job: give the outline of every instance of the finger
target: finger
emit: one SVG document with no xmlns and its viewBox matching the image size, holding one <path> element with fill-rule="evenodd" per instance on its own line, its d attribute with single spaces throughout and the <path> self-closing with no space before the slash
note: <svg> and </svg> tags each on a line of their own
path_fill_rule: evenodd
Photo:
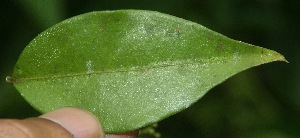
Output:
<svg viewBox="0 0 300 138">
<path fill-rule="evenodd" d="M 46 119 L 38 118 L 29 118 L 24 120 L 10 119 L 6 119 L 0 120 L 0 137 L 3 138 L 10 138 L 14 137 L 19 138 L 51 138 L 56 137 L 67 138 L 71 138 L 73 137 L 69 131 L 68 131 L 58 124 Z"/>
<path fill-rule="evenodd" d="M 40 116 L 42 118 L 48 119 L 55 122 L 59 124 L 66 129 L 72 134 L 73 134 L 75 138 L 105 138 L 104 133 L 100 124 L 98 120 L 95 116 L 88 112 L 77 108 L 71 107 L 67 107 L 65 108 L 59 109 Z"/>
</svg>

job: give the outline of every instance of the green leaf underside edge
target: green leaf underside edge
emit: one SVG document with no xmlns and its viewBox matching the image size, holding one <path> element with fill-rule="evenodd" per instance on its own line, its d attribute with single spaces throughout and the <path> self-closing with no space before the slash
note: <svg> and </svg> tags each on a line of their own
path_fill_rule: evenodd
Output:
<svg viewBox="0 0 300 138">
<path fill-rule="evenodd" d="M 68 19 L 48 29 L 33 40 L 22 53 L 14 69 L 13 78 L 9 79 L 32 106 L 44 113 L 59 108 L 67 106 L 74 106 L 83 108 L 95 114 L 99 119 L 106 133 L 118 133 L 137 129 L 163 119 L 190 106 L 205 94 L 208 90 L 222 82 L 231 76 L 250 67 L 274 61 L 286 61 L 283 56 L 274 51 L 233 40 L 212 31 L 198 24 L 165 14 L 149 11 L 127 10 L 94 12 L 81 15 Z M 208 42 L 198 42 L 197 38 Z"/>
</svg>

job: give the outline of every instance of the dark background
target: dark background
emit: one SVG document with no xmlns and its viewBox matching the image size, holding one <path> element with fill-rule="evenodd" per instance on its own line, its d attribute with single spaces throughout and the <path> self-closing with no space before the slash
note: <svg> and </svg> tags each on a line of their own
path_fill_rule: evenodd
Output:
<svg viewBox="0 0 300 138">
<path fill-rule="evenodd" d="M 119 0 L 115 1 L 109 0 L 79 0 L 75 1 L 67 0 L 11 0 L 0 2 L 0 98 L 0 118 L 21 118 L 39 115 L 31 106 L 26 103 L 12 85 L 5 82 L 5 77 L 11 74 L 18 57 L 26 45 L 37 35 L 47 28 L 67 18 L 80 14 L 92 11 L 126 9 L 139 9 L 159 11 L 199 23 L 211 29 L 234 39 L 275 50 L 283 54 L 290 63 L 276 62 L 256 67 L 238 74 L 214 88 L 194 105 L 182 112 L 168 118 L 160 122 L 157 129 L 161 134 L 163 138 L 206 137 L 300 137 L 300 74 L 296 72 L 300 70 L 299 42 L 300 30 L 300 1 L 296 0 L 195 0 L 171 0 L 167 1 L 135 0 Z"/>
</svg>

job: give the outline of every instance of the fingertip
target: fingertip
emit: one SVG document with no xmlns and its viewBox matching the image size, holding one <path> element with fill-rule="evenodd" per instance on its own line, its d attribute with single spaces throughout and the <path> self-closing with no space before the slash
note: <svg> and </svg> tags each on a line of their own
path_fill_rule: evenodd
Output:
<svg viewBox="0 0 300 138">
<path fill-rule="evenodd" d="M 98 120 L 94 115 L 89 112 L 73 107 L 68 107 L 60 109 L 59 109 L 45 114 L 39 117 L 44 118 L 50 120 L 59 124 L 70 132 L 76 138 L 104 138 L 104 133 L 100 124 Z"/>
</svg>

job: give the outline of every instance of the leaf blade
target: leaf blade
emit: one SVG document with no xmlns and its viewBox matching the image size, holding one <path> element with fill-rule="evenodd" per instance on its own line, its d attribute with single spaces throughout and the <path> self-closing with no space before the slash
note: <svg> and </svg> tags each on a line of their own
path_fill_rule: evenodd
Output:
<svg viewBox="0 0 300 138">
<path fill-rule="evenodd" d="M 198 24 L 168 15 L 155 12 L 130 10 L 123 10 L 119 11 L 94 12 L 74 17 L 52 27 L 38 36 L 26 47 L 16 65 L 13 76 L 16 80 L 15 86 L 32 105 L 43 112 L 66 106 L 77 106 L 90 111 L 98 117 L 107 133 L 114 133 L 132 130 L 160 120 L 186 108 L 203 96 L 208 90 L 235 74 L 250 67 L 273 61 L 281 60 L 285 61 L 284 57 L 277 52 L 233 40 L 212 31 Z"/>
</svg>

